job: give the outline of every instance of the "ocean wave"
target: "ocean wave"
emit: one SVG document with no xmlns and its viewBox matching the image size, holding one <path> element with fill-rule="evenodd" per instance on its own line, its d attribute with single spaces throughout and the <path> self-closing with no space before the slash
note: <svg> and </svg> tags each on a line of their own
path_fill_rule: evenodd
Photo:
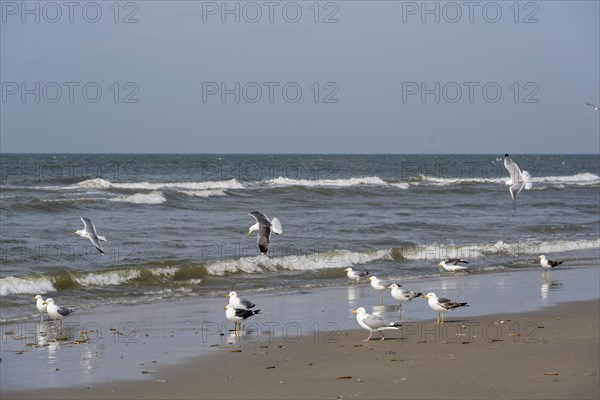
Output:
<svg viewBox="0 0 600 400">
<path fill-rule="evenodd" d="M 170 189 L 189 190 L 236 189 L 244 189 L 243 185 L 235 179 L 220 181 L 190 182 L 176 182 L 154 183 L 145 182 L 119 183 L 113 183 L 107 180 L 100 178 L 96 178 L 87 180 L 70 185 L 65 188 L 72 189 L 88 189 L 92 188 L 105 189 L 143 190 L 166 190 Z"/>
<path fill-rule="evenodd" d="M 297 256 L 273 257 L 262 256 L 252 257 L 243 257 L 235 260 L 219 261 L 206 265 L 207 274 L 220 276 L 230 273 L 235 273 L 239 272 L 250 273 L 274 271 L 280 270 L 303 271 L 313 271 L 322 269 L 343 268 L 379 260 L 392 260 L 391 249 L 384 249 L 367 252 L 354 252 L 346 250 L 336 250 L 336 251 Z"/>
<path fill-rule="evenodd" d="M 159 191 L 154 191 L 149 193 L 137 193 L 132 195 L 122 196 L 117 197 L 108 199 L 108 200 L 116 202 L 121 202 L 135 204 L 161 204 L 167 201 L 163 193 Z"/>
<path fill-rule="evenodd" d="M 0 296 L 5 296 L 13 294 L 39 294 L 56 291 L 52 281 L 49 278 L 41 276 L 30 276 L 25 278 L 9 276 L 0 279 Z"/>
<path fill-rule="evenodd" d="M 508 176 L 504 177 L 488 178 L 475 178 L 477 177 L 464 178 L 458 177 L 454 178 L 450 178 L 435 176 L 420 175 L 411 179 L 409 184 L 414 185 L 447 186 L 452 185 L 485 184 L 504 184 L 509 179 Z M 588 186 L 600 184 L 600 176 L 590 173 L 579 173 L 579 174 L 563 176 L 549 176 L 533 177 L 532 180 L 534 184 L 533 188 L 536 188 L 535 184 L 545 184 L 560 188 L 566 185 Z"/>
<path fill-rule="evenodd" d="M 299 179 L 293 179 L 282 177 L 264 181 L 261 182 L 262 185 L 279 187 L 286 186 L 322 187 L 338 187 L 340 188 L 358 186 L 384 186 L 395 187 L 403 189 L 408 189 L 409 185 L 405 182 L 395 183 L 390 183 L 376 176 L 372 176 L 368 177 L 355 177 L 344 179 L 323 179 L 319 180 Z"/>
<path fill-rule="evenodd" d="M 437 262 L 453 258 L 461 258 L 465 260 L 474 260 L 482 259 L 487 262 L 503 260 L 509 258 L 515 261 L 533 259 L 541 254 L 600 248 L 600 239 L 568 241 L 567 240 L 545 241 L 541 242 L 529 241 L 510 243 L 499 241 L 495 243 L 483 244 L 479 243 L 463 245 L 434 243 L 423 245 L 410 245 L 392 249 L 393 259 L 399 259 Z"/>
<path fill-rule="evenodd" d="M 216 196 L 224 196 L 227 194 L 224 190 L 220 189 L 205 189 L 201 190 L 182 190 L 178 191 L 178 193 L 182 193 L 189 196 L 205 198 Z"/>
</svg>

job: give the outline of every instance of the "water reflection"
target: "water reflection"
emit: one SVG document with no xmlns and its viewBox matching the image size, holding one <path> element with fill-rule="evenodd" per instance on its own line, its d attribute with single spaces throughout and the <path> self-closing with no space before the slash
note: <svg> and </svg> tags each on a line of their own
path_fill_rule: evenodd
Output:
<svg viewBox="0 0 600 400">
<path fill-rule="evenodd" d="M 542 303 L 546 303 L 549 298 L 551 291 L 555 291 L 562 290 L 563 284 L 563 280 L 552 280 L 551 275 L 548 271 L 543 271 L 541 274 L 542 279 L 541 283 L 540 292 L 540 298 L 542 299 Z"/>
</svg>

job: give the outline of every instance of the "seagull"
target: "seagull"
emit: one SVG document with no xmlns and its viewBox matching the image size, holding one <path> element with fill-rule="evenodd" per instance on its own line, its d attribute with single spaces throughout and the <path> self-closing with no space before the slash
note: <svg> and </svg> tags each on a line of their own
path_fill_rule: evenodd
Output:
<svg viewBox="0 0 600 400">
<path fill-rule="evenodd" d="M 551 269 L 560 265 L 564 262 L 560 261 L 555 261 L 546 259 L 546 255 L 541 255 L 537 257 L 540 259 L 540 263 L 541 267 L 547 270 Z"/>
<path fill-rule="evenodd" d="M 47 311 L 47 305 L 45 304 L 43 299 L 41 295 L 36 295 L 33 299 L 35 302 L 36 300 L 36 306 L 39 313 L 40 313 L 41 319 L 43 322 L 44 315 Z"/>
<path fill-rule="evenodd" d="M 246 310 L 250 310 L 251 308 L 255 307 L 255 304 L 248 300 L 238 297 L 237 293 L 235 291 L 231 291 L 226 297 L 230 298 L 229 299 L 229 304 L 233 306 L 236 309 Z"/>
<path fill-rule="evenodd" d="M 393 298 L 399 302 L 401 312 L 405 311 L 404 310 L 404 304 L 409 302 L 413 299 L 419 297 L 423 293 L 410 291 L 402 288 L 401 289 L 401 285 L 393 283 L 395 284 L 390 285 L 388 289 L 391 289 L 391 294 Z"/>
<path fill-rule="evenodd" d="M 84 229 L 75 231 L 75 235 L 76 234 L 84 238 L 88 238 L 91 242 L 102 255 L 105 255 L 101 245 L 100 241 L 106 241 L 106 237 L 97 235 L 96 230 L 92 222 L 89 218 L 80 217 L 84 224 Z"/>
<path fill-rule="evenodd" d="M 468 303 L 458 303 L 442 297 L 438 298 L 435 293 L 429 293 L 422 297 L 428 299 L 428 304 L 434 311 L 438 311 L 438 318 L 437 323 L 440 323 L 440 313 L 441 315 L 441 323 L 445 322 L 444 321 L 444 312 L 459 307 L 468 306 Z"/>
<path fill-rule="evenodd" d="M 369 271 L 353 271 L 353 269 L 349 267 L 343 270 L 348 273 L 347 274 L 348 278 L 352 280 L 355 280 L 355 284 L 358 284 L 359 279 L 368 275 L 369 275 Z"/>
<path fill-rule="evenodd" d="M 234 322 L 234 331 L 237 332 L 241 329 L 241 322 L 242 321 L 256 314 L 260 314 L 260 310 L 254 310 L 236 309 L 233 305 L 229 304 L 222 308 L 226 311 L 226 317 L 229 321 Z"/>
<path fill-rule="evenodd" d="M 55 305 L 53 298 L 48 298 L 41 304 L 47 305 L 47 312 L 50 318 L 52 318 L 55 324 L 57 319 L 61 320 L 61 328 L 62 326 L 62 320 L 69 315 L 75 311 L 66 307 Z"/>
<path fill-rule="evenodd" d="M 259 249 L 262 254 L 266 254 L 268 250 L 270 244 L 270 240 L 271 232 L 278 234 L 282 234 L 282 227 L 280 222 L 276 217 L 270 220 L 263 214 L 257 211 L 249 212 L 250 215 L 254 217 L 257 222 L 249 228 L 248 235 L 249 237 L 253 231 L 258 231 L 257 240 Z"/>
<path fill-rule="evenodd" d="M 366 312 L 365 308 L 361 307 L 351 311 L 351 313 L 356 315 L 356 318 L 359 325 L 370 332 L 368 338 L 362 341 L 369 341 L 371 337 L 373 332 L 378 331 L 382 336 L 381 340 L 386 340 L 382 332 L 382 331 L 388 329 L 400 329 L 401 324 L 397 322 L 392 322 L 390 323 L 377 316 L 370 314 Z"/>
<path fill-rule="evenodd" d="M 387 290 L 386 289 L 386 286 L 382 284 L 382 281 L 380 280 L 375 276 L 372 276 L 367 279 L 369 280 L 372 287 L 374 289 L 380 292 L 380 303 L 384 304 L 383 303 L 383 291 Z"/>
<path fill-rule="evenodd" d="M 587 103 L 585 104 L 592 107 L 594 111 L 600 111 L 600 107 L 589 103 Z"/>
<path fill-rule="evenodd" d="M 516 163 L 510 158 L 509 154 L 505 154 L 504 164 L 510 175 L 510 179 L 504 183 L 509 186 L 509 190 L 513 201 L 513 209 L 516 209 L 516 198 L 523 188 L 527 190 L 531 189 L 532 185 L 532 179 L 529 173 L 525 170 L 521 171 Z"/>
<path fill-rule="evenodd" d="M 468 262 L 464 260 L 460 259 L 448 259 L 450 260 L 443 261 L 438 264 L 438 267 L 440 267 L 447 271 L 452 272 L 467 270 L 467 268 L 468 267 L 459 265 L 460 263 L 468 264 Z"/>
</svg>

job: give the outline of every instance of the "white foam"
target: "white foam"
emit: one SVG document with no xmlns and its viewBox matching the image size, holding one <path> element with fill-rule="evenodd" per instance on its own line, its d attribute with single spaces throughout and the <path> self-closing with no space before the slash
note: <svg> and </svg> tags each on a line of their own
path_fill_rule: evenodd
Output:
<svg viewBox="0 0 600 400">
<path fill-rule="evenodd" d="M 6 296 L 12 294 L 41 294 L 56 291 L 56 289 L 50 279 L 43 277 L 34 277 L 22 278 L 9 276 L 0 279 L 0 296 Z"/>
<path fill-rule="evenodd" d="M 590 173 L 581 173 L 576 175 L 564 176 L 558 176 L 536 177 L 532 178 L 534 183 L 547 183 L 559 185 L 563 184 L 583 186 L 594 185 L 600 184 L 600 176 Z"/>
<path fill-rule="evenodd" d="M 209 274 L 221 276 L 227 273 L 243 272 L 248 273 L 254 273 L 266 271 L 274 271 L 280 269 L 298 271 L 311 271 L 330 268 L 343 268 L 355 265 L 363 264 L 379 260 L 392 260 L 391 249 L 384 249 L 375 251 L 362 253 L 345 250 L 339 250 L 323 253 L 316 253 L 308 255 L 277 257 L 260 256 L 254 257 L 243 257 L 236 260 L 224 261 L 217 262 L 207 265 L 206 269 Z"/>
<path fill-rule="evenodd" d="M 216 196 L 225 196 L 226 194 L 225 190 L 219 189 L 206 189 L 204 190 L 181 190 L 177 192 L 181 193 L 186 194 L 186 195 L 196 197 L 206 198 Z"/>
<path fill-rule="evenodd" d="M 586 240 L 570 241 L 562 240 L 538 242 L 529 241 L 512 243 L 504 243 L 502 240 L 492 244 L 483 244 L 479 243 L 466 245 L 444 244 L 440 244 L 436 243 L 424 245 L 409 246 L 400 249 L 403 257 L 409 260 L 429 261 L 434 262 L 455 258 L 461 258 L 468 261 L 473 260 L 482 259 L 486 262 L 495 262 L 507 257 L 511 257 L 515 260 L 535 259 L 539 254 L 600 248 L 600 239 L 594 240 Z"/>
<path fill-rule="evenodd" d="M 85 273 L 73 276 L 72 277 L 74 281 L 83 286 L 99 286 L 118 285 L 140 277 L 140 270 L 129 270 L 127 271 L 113 271 L 97 273 Z"/>
<path fill-rule="evenodd" d="M 136 204 L 161 204 L 167 201 L 162 192 L 154 191 L 149 193 L 137 193 L 132 195 L 122 196 L 117 197 L 109 199 L 110 201 L 121 202 Z"/>
<path fill-rule="evenodd" d="M 341 179 L 326 179 L 318 180 L 294 179 L 279 177 L 271 180 L 267 180 L 262 182 L 263 185 L 277 186 L 295 186 L 318 187 L 348 187 L 364 185 L 379 186 L 393 186 L 403 188 L 408 188 L 408 186 L 404 187 L 403 183 L 397 184 L 391 184 L 376 176 L 369 177 L 364 177 Z"/>
<path fill-rule="evenodd" d="M 119 189 L 142 190 L 161 190 L 170 189 L 193 190 L 226 189 L 242 189 L 245 187 L 235 179 L 220 181 L 192 182 L 176 182 L 154 183 L 145 182 L 115 183 L 99 178 L 95 178 L 73 184 L 64 188 L 69 189 L 75 189 L 90 188 L 107 189 L 114 188 Z"/>
</svg>

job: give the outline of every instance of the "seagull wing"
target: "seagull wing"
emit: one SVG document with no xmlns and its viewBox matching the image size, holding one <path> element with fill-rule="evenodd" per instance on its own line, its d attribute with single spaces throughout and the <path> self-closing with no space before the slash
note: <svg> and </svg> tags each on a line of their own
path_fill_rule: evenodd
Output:
<svg viewBox="0 0 600 400">
<path fill-rule="evenodd" d="M 257 211 L 252 211 L 254 212 L 250 212 L 249 214 L 254 217 L 259 224 L 259 228 L 260 227 L 264 225 L 267 226 L 271 226 L 271 221 L 269 221 L 267 217 L 263 214 Z"/>
<path fill-rule="evenodd" d="M 518 166 L 510 157 L 511 156 L 506 155 L 504 159 L 504 164 L 509 173 L 514 186 L 517 182 L 522 182 L 522 179 L 521 172 Z"/>
<path fill-rule="evenodd" d="M 362 321 L 363 323 L 371 329 L 375 330 L 380 329 L 389 325 L 386 321 L 379 317 L 371 314 L 368 314 Z"/>
<path fill-rule="evenodd" d="M 97 234 L 94 226 L 92 222 L 89 218 L 82 217 L 81 219 L 84 223 L 84 229 L 88 236 L 91 242 L 101 254 L 105 254 L 100 243 L 100 240 Z"/>
</svg>

